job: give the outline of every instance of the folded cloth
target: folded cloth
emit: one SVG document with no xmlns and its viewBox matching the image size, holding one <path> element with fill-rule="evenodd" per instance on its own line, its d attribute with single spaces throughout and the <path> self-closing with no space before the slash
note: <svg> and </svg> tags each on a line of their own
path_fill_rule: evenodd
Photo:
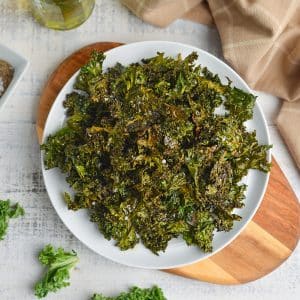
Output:
<svg viewBox="0 0 300 300">
<path fill-rule="evenodd" d="M 268 92 L 288 101 L 284 103 L 277 119 L 277 125 L 293 156 L 300 169 L 300 103 L 292 103 L 300 100 L 300 0 L 282 0 L 278 1 L 266 0 L 138 0 L 120 0 L 136 15 L 149 23 L 159 26 L 166 26 L 178 18 L 189 18 L 194 21 L 207 24 L 215 23 L 220 35 L 224 57 L 228 62 L 246 81 L 254 89 Z"/>
</svg>

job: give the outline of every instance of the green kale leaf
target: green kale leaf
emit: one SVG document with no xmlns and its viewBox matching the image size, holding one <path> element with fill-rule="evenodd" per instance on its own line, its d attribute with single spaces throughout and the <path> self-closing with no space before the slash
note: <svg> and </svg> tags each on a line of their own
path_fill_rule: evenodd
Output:
<svg viewBox="0 0 300 300">
<path fill-rule="evenodd" d="M 164 295 L 162 291 L 159 287 L 155 286 L 151 288 L 145 289 L 137 287 L 133 287 L 128 291 L 130 292 L 124 292 L 119 295 L 115 297 L 107 297 L 100 294 L 94 294 L 91 300 L 167 300 Z"/>
<path fill-rule="evenodd" d="M 52 245 L 46 245 L 44 249 L 40 252 L 39 256 L 39 260 L 41 264 L 47 267 L 45 274 L 41 281 L 35 285 L 35 294 L 37 298 L 41 298 L 46 297 L 49 292 L 55 292 L 62 288 L 70 285 L 71 284 L 67 281 L 70 277 L 70 270 L 76 265 L 79 260 L 77 255 L 75 251 L 70 252 L 66 252 L 63 248 L 59 248 L 55 249 Z"/>
<path fill-rule="evenodd" d="M 17 203 L 13 205 L 10 204 L 10 200 L 0 200 L 0 240 L 3 240 L 6 234 L 9 223 L 9 219 L 14 218 L 16 218 L 25 214 L 24 209 Z"/>
</svg>

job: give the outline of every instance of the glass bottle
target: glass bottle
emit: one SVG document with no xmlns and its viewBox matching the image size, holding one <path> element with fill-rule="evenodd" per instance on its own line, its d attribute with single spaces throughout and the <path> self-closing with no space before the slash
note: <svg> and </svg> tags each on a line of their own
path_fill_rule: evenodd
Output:
<svg viewBox="0 0 300 300">
<path fill-rule="evenodd" d="M 86 21 L 91 14 L 95 5 L 95 0 L 31 0 L 32 4 L 32 8 L 33 14 L 37 21 L 43 25 L 49 28 L 60 30 L 66 30 L 74 28 L 80 25 L 85 21 Z"/>
</svg>

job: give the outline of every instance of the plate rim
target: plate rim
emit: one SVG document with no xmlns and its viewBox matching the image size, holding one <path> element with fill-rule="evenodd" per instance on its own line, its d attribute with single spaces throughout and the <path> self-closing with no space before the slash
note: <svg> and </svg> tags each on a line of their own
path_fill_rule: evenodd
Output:
<svg viewBox="0 0 300 300">
<path fill-rule="evenodd" d="M 196 263 L 209 258 L 218 253 L 235 240 L 239 236 L 252 220 L 255 214 L 259 208 L 263 199 L 269 182 L 270 172 L 265 175 L 265 182 L 260 197 L 255 207 L 248 216 L 246 221 L 236 233 L 217 249 L 203 257 L 185 263 L 175 264 L 168 264 L 161 267 L 128 263 L 118 259 L 99 252 L 79 237 L 79 234 L 73 232 L 67 223 L 56 208 L 51 198 L 45 178 L 45 172 L 47 171 L 44 166 L 43 156 L 43 152 L 40 150 L 41 160 L 42 172 L 47 194 L 54 209 L 63 223 L 72 234 L 83 244 L 91 250 L 101 256 L 112 261 L 131 267 L 147 269 L 170 269 L 177 268 Z M 188 44 L 171 41 L 152 40 L 154 41 L 143 41 L 125 44 L 119 46 L 103 52 L 106 54 L 113 51 L 118 48 L 128 47 L 128 46 L 132 47 L 136 45 L 147 44 L 155 44 L 159 46 L 158 44 L 172 44 L 177 46 L 188 47 L 200 53 L 203 52 L 208 56 L 215 60 L 225 68 L 234 73 L 237 78 L 246 88 L 247 92 L 253 93 L 252 89 L 248 85 L 244 80 L 236 71 L 223 61 L 207 51 L 195 46 Z M 41 144 L 43 144 L 47 137 L 45 133 L 50 117 L 51 113 L 54 109 L 54 106 L 58 104 L 57 100 L 64 92 L 64 90 L 71 80 L 72 80 L 80 73 L 80 68 L 68 79 L 56 97 L 49 111 L 44 127 Z M 271 145 L 270 136 L 266 118 L 261 108 L 260 104 L 256 101 L 255 105 L 259 111 L 265 129 L 267 145 Z M 271 163 L 271 149 L 267 149 L 267 161 Z"/>
</svg>

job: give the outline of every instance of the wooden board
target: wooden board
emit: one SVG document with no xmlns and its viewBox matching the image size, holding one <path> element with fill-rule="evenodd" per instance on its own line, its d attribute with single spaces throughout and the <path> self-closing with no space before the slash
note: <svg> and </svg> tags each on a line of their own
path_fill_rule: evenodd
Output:
<svg viewBox="0 0 300 300">
<path fill-rule="evenodd" d="M 298 200 L 287 180 L 274 159 L 270 179 L 266 193 L 260 208 L 246 228 L 233 242 L 221 251 L 209 258 L 198 263 L 183 267 L 169 270 L 166 271 L 175 274 L 199 280 L 221 284 L 240 284 L 255 280 L 269 273 L 275 269 L 286 260 L 295 248 L 300 236 L 300 208 Z M 36 124 L 39 141 L 41 142 L 45 122 L 49 111 L 58 93 L 71 76 L 88 60 L 91 52 L 95 49 L 105 51 L 120 45 L 120 43 L 100 42 L 85 47 L 74 53 L 62 62 L 52 74 L 49 79 L 42 92 L 39 105 Z"/>
</svg>

